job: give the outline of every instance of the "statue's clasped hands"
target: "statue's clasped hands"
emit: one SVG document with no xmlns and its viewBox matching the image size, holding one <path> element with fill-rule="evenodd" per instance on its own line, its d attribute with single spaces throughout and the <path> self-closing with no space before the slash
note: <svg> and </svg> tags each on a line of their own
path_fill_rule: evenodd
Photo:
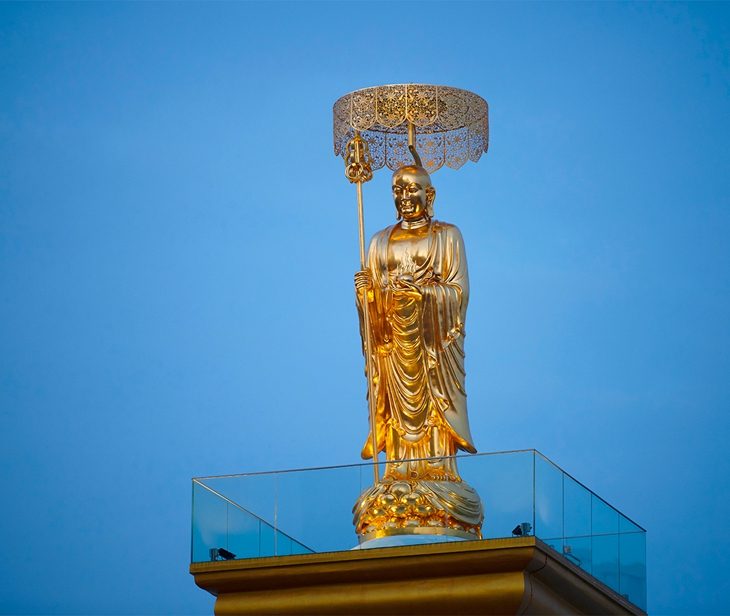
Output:
<svg viewBox="0 0 730 616">
<path fill-rule="evenodd" d="M 392 280 L 392 285 L 395 290 L 403 290 L 421 295 L 421 289 L 419 285 L 414 282 L 414 277 L 410 274 L 402 274 L 395 276 Z"/>
<path fill-rule="evenodd" d="M 401 274 L 393 277 L 393 283 L 395 287 L 408 288 L 412 288 L 417 289 L 414 283 L 414 277 L 410 274 Z"/>
<path fill-rule="evenodd" d="M 392 288 L 396 290 L 415 292 L 420 295 L 421 291 L 420 287 L 414 282 L 414 277 L 410 274 L 402 274 L 392 277 L 390 283 Z M 354 280 L 357 293 L 370 293 L 373 288 L 373 278 L 370 270 L 361 270 L 355 273 Z M 369 296 L 371 302 L 372 300 Z"/>
</svg>

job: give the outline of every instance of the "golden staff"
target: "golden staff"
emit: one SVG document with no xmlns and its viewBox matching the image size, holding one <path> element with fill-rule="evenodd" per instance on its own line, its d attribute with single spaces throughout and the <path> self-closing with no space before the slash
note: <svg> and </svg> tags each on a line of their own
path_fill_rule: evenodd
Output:
<svg viewBox="0 0 730 616">
<path fill-rule="evenodd" d="M 366 262 L 363 207 L 362 184 L 373 179 L 372 162 L 367 142 L 361 138 L 360 132 L 356 130 L 353 137 L 347 144 L 347 154 L 345 158 L 345 175 L 351 183 L 356 183 L 357 187 L 360 258 L 361 270 L 366 269 Z M 374 480 L 377 485 L 379 478 L 376 417 L 374 403 L 374 388 L 372 384 L 373 370 L 370 343 L 370 318 L 367 293 L 367 289 L 363 295 L 364 345 L 366 364 L 368 395 L 368 405 L 371 427 L 371 443 L 373 454 L 373 460 Z"/>
</svg>

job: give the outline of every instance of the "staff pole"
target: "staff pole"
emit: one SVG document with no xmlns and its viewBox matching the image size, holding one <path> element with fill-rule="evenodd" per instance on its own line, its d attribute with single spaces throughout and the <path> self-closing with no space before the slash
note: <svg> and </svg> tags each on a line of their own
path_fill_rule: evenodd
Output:
<svg viewBox="0 0 730 616">
<path fill-rule="evenodd" d="M 372 179 L 371 161 L 367 143 L 360 135 L 359 131 L 355 131 L 353 139 L 348 142 L 347 147 L 348 154 L 345 161 L 346 167 L 345 176 L 357 186 L 359 237 L 361 271 L 367 268 L 365 248 L 364 219 L 363 208 L 362 183 Z M 371 333 L 368 294 L 367 288 L 362 297 L 363 325 L 364 333 L 363 338 L 365 357 L 368 394 L 367 398 L 371 429 L 371 444 L 374 463 L 373 467 L 375 484 L 379 483 L 379 470 L 377 440 L 377 431 L 374 395 L 373 376 L 373 364 L 371 352 Z"/>
</svg>

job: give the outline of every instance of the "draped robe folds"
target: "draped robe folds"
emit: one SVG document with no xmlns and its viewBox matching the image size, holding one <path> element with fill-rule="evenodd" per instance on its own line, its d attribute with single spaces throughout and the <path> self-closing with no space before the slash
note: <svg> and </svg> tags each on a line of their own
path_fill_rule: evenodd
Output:
<svg viewBox="0 0 730 616">
<path fill-rule="evenodd" d="M 394 230 L 401 225 L 388 227 L 374 236 L 370 243 L 367 266 L 373 278 L 373 288 L 366 301 L 370 312 L 370 332 L 365 332 L 362 315 L 363 297 L 357 294 L 362 336 L 369 336 L 372 372 L 370 389 L 375 401 L 377 447 L 390 460 L 453 455 L 459 450 L 476 453 L 468 423 L 464 363 L 464 328 L 469 292 L 467 265 L 461 233 L 456 226 L 432 220 L 427 233 L 417 241 L 414 251 L 393 240 Z M 403 273 L 411 275 L 420 292 L 397 285 L 394 278 Z M 372 457 L 372 439 L 369 435 L 361 455 L 366 459 Z"/>
</svg>

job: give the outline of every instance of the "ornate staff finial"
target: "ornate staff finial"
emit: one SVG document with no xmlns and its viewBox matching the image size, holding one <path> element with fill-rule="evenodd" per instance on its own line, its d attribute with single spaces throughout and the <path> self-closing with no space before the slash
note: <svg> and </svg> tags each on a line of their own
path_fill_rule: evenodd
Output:
<svg viewBox="0 0 730 616">
<path fill-rule="evenodd" d="M 346 144 L 346 152 L 344 157 L 345 167 L 345 175 L 351 183 L 363 183 L 371 180 L 373 176 L 372 165 L 372 159 L 367 141 L 363 140 L 359 131 L 355 131 L 354 137 Z"/>
</svg>

